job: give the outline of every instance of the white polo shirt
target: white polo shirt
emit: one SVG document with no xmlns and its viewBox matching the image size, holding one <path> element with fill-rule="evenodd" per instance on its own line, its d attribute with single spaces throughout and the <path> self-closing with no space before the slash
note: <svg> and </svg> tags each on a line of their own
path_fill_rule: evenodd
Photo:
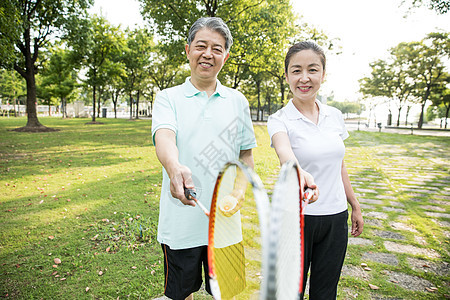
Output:
<svg viewBox="0 0 450 300">
<path fill-rule="evenodd" d="M 312 175 L 320 191 L 319 199 L 314 203 L 306 207 L 305 214 L 310 215 L 328 215 L 340 213 L 347 209 L 347 202 L 341 174 L 341 168 L 345 153 L 345 146 L 343 142 L 349 135 L 346 129 L 342 113 L 336 108 L 323 104 L 316 100 L 319 108 L 319 119 L 317 125 L 304 116 L 294 105 L 291 99 L 287 105 L 269 117 L 267 125 L 271 141 L 274 134 L 278 132 L 286 132 L 289 138 L 294 153 L 301 167 Z"/>
<path fill-rule="evenodd" d="M 197 194 L 197 199 L 207 207 L 210 206 L 217 175 L 227 161 L 239 159 L 240 151 L 257 147 L 247 99 L 239 91 L 224 86 L 217 80 L 216 91 L 210 97 L 195 88 L 188 77 L 183 84 L 163 90 L 156 95 L 152 118 L 152 135 L 154 144 L 156 131 L 163 128 L 175 131 L 180 163 L 190 168 Z M 172 249 L 183 249 L 206 245 L 208 244 L 208 218 L 196 207 L 183 205 L 179 200 L 172 197 L 170 191 L 170 180 L 164 168 L 161 192 L 157 241 L 166 244 Z"/>
</svg>

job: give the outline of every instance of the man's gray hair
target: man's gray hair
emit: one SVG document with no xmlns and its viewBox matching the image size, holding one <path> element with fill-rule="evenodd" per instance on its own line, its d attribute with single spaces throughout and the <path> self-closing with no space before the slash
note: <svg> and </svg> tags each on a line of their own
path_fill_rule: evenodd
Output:
<svg viewBox="0 0 450 300">
<path fill-rule="evenodd" d="M 225 40 L 225 48 L 228 53 L 233 43 L 233 39 L 230 31 L 228 27 L 224 21 L 220 18 L 216 17 L 202 17 L 197 20 L 190 28 L 187 41 L 189 46 L 190 46 L 195 37 L 196 33 L 201 29 L 206 28 L 211 30 L 217 32 L 223 36 Z"/>
</svg>

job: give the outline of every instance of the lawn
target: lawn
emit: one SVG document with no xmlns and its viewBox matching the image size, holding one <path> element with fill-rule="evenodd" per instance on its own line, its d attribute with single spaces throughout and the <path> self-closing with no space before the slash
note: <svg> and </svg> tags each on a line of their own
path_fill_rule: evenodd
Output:
<svg viewBox="0 0 450 300">
<path fill-rule="evenodd" d="M 43 124 L 61 130 L 53 133 L 19 133 L 8 130 L 25 125 L 25 118 L 0 118 L 0 295 L 13 299 L 112 299 L 122 298 L 150 299 L 161 295 L 163 290 L 163 266 L 160 247 L 156 240 L 160 186 L 162 174 L 151 140 L 151 120 L 100 119 L 104 125 L 85 125 L 89 120 L 75 119 L 39 118 Z M 448 227 L 441 227 L 428 219 L 421 209 L 419 202 L 410 199 L 408 192 L 399 188 L 412 178 L 426 175 L 431 172 L 440 172 L 448 184 L 450 139 L 443 137 L 424 137 L 373 132 L 352 132 L 347 144 L 346 163 L 358 194 L 370 198 L 373 181 L 359 180 L 375 174 L 381 183 L 390 184 L 382 193 L 396 196 L 408 209 L 403 215 L 412 221 L 429 246 L 441 255 L 437 262 L 449 263 Z M 449 293 L 449 275 L 435 276 L 419 273 L 438 287 L 437 291 L 427 293 L 394 288 L 393 284 L 388 283 L 378 291 L 370 291 L 366 280 L 345 278 L 340 282 L 343 289 L 351 292 L 339 294 L 342 299 L 352 293 L 370 297 L 374 292 L 385 296 L 391 294 L 401 298 L 440 298 Z M 254 150 L 255 170 L 270 191 L 278 170 L 278 161 L 271 147 L 265 126 L 254 126 L 259 146 Z M 349 245 L 348 265 L 359 266 L 363 251 L 380 251 L 383 246 L 381 237 L 370 235 L 374 230 L 389 229 L 389 219 L 379 226 L 367 226 L 367 233 L 375 245 L 367 247 Z M 416 275 L 405 263 L 407 255 L 399 254 L 401 264 L 393 268 L 375 264 L 372 268 L 379 272 L 392 269 Z M 391 174 L 385 167 L 403 160 L 411 161 L 412 169 L 402 168 L 404 174 Z M 443 187 L 436 195 L 448 201 L 449 190 Z M 372 280 L 380 286 L 384 277 L 375 275 Z M 436 218 L 448 226 L 446 216 Z M 449 205 L 445 203 L 442 208 L 448 215 Z M 395 211 L 389 211 L 387 217 L 394 218 Z M 434 199 L 435 195 L 428 195 L 428 199 Z M 374 209 L 384 206 L 375 204 Z M 415 236 L 407 236 L 407 241 Z"/>
</svg>

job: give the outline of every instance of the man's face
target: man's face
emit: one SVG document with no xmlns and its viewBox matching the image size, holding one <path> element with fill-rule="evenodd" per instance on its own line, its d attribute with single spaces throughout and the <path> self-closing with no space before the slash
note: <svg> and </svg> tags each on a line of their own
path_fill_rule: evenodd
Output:
<svg viewBox="0 0 450 300">
<path fill-rule="evenodd" d="M 225 48 L 225 38 L 220 33 L 204 28 L 196 33 L 195 37 L 190 46 L 187 44 L 185 48 L 191 71 L 191 80 L 197 81 L 211 80 L 215 80 L 222 67 L 229 56 L 229 54 Z"/>
</svg>

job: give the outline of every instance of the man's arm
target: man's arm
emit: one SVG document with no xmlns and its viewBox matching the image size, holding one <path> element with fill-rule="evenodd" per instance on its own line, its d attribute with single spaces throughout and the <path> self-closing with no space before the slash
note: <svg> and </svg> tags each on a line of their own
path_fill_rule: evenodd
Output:
<svg viewBox="0 0 450 300">
<path fill-rule="evenodd" d="M 156 155 L 168 174 L 170 181 L 170 190 L 173 197 L 179 199 L 183 204 L 188 205 L 195 206 L 195 202 L 186 198 L 184 194 L 184 187 L 189 188 L 194 188 L 191 170 L 186 166 L 179 163 L 179 154 L 176 142 L 176 136 L 175 132 L 169 129 L 163 128 L 157 130 L 155 134 L 155 145 Z"/>
<path fill-rule="evenodd" d="M 253 169 L 254 169 L 254 162 L 252 153 L 252 149 L 247 149 L 249 150 L 241 150 L 240 152 L 239 159 L 243 161 L 246 165 Z"/>
</svg>

